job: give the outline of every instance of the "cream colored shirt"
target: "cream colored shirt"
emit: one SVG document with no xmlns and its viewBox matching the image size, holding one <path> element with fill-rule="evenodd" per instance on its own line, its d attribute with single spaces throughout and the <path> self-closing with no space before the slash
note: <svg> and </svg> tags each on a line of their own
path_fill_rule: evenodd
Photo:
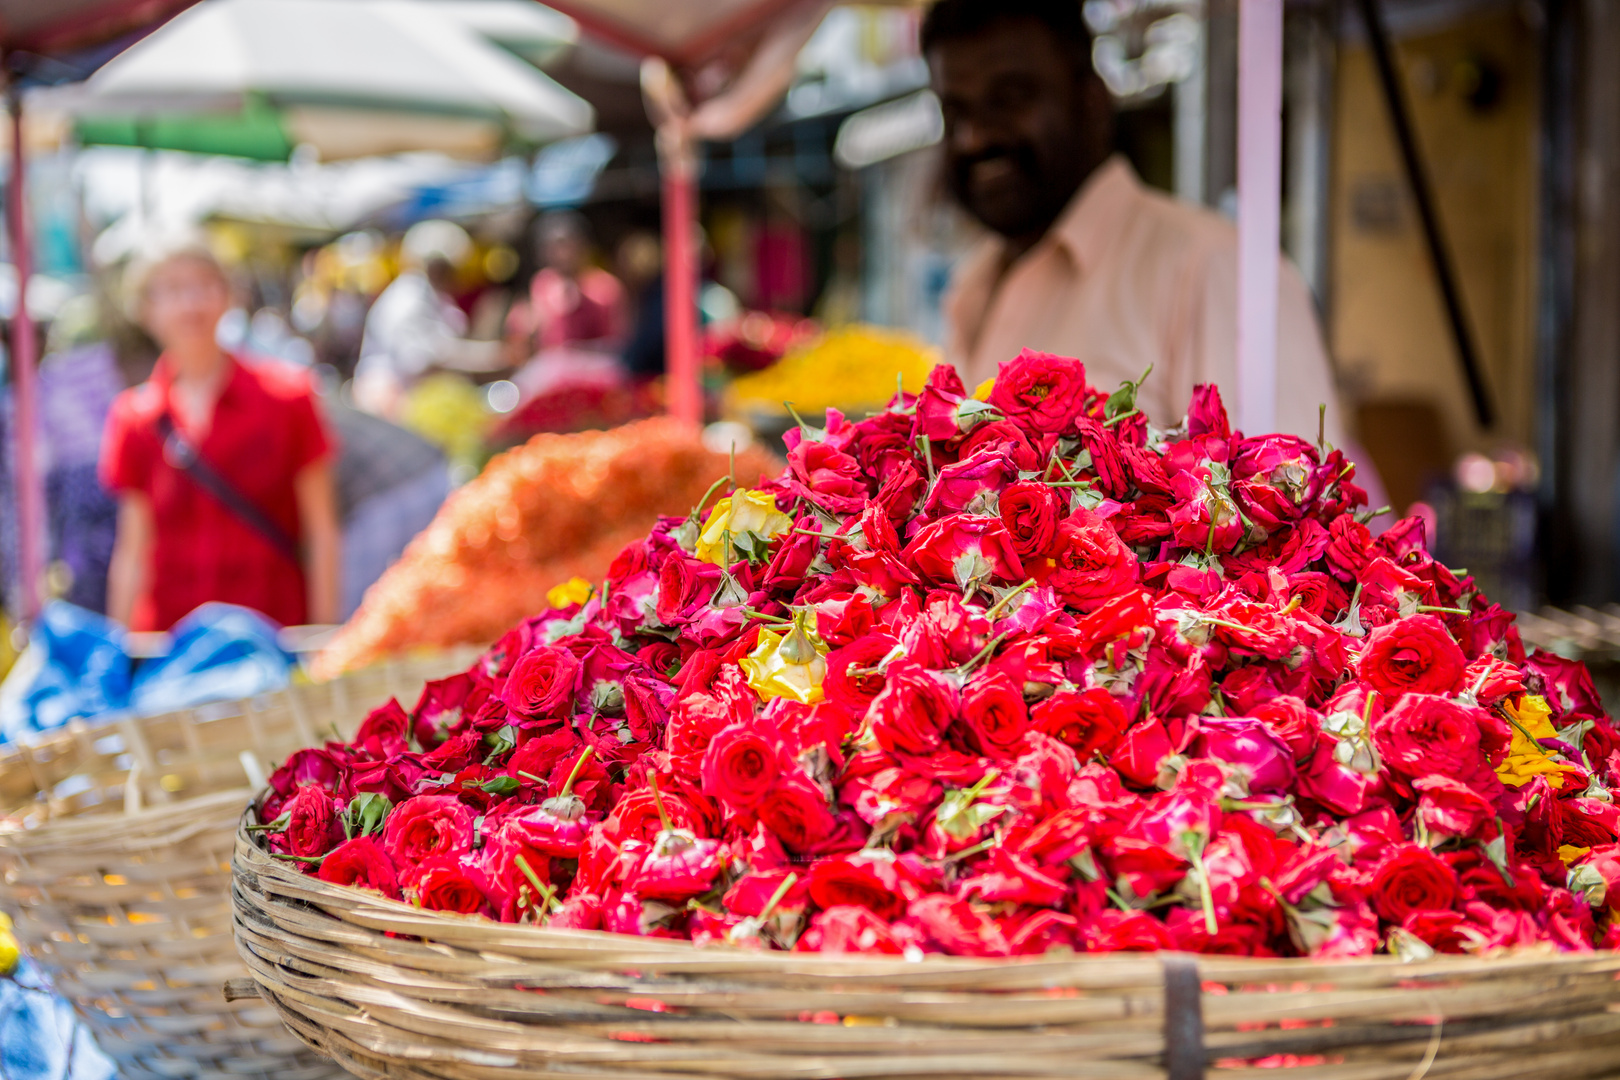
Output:
<svg viewBox="0 0 1620 1080">
<path fill-rule="evenodd" d="M 1093 173 L 1049 233 L 1012 265 L 997 286 L 1003 240 L 992 235 L 973 250 L 960 267 L 945 300 L 946 353 L 970 388 L 995 374 L 1001 362 L 1027 348 L 1082 359 L 1091 385 L 1108 392 L 1154 365 L 1138 399 L 1152 424 L 1167 429 L 1182 420 L 1196 383 L 1217 383 L 1236 426 L 1236 230 L 1224 217 L 1146 189 L 1123 158 L 1115 156 Z M 1345 445 L 1333 375 L 1310 296 L 1299 274 L 1285 261 L 1280 275 L 1278 429 L 1314 441 L 1318 434 L 1318 403 L 1327 404 L 1326 435 L 1331 444 Z"/>
</svg>

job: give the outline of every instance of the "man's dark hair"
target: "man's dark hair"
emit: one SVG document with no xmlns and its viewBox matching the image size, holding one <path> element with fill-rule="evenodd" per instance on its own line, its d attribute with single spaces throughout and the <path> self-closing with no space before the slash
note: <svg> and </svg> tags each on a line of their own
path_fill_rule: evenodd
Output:
<svg viewBox="0 0 1620 1080">
<path fill-rule="evenodd" d="M 1070 55 L 1078 67 L 1089 73 L 1092 69 L 1092 37 L 1082 15 L 1080 0 L 939 0 L 926 11 L 920 30 L 920 49 L 925 56 L 935 47 L 943 42 L 976 36 L 993 24 L 1004 20 L 1027 19 L 1038 21 L 1048 29 L 1064 51 Z"/>
</svg>

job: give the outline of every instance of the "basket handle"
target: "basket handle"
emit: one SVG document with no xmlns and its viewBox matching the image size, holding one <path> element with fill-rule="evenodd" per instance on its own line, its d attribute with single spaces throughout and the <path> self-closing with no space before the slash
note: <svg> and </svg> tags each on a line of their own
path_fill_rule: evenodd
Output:
<svg viewBox="0 0 1620 1080">
<path fill-rule="evenodd" d="M 140 786 L 141 766 L 139 762 L 134 762 L 131 766 L 126 776 L 124 787 L 124 815 L 136 815 L 143 809 L 143 801 Z"/>
<path fill-rule="evenodd" d="M 250 786 L 256 793 L 266 787 L 268 782 L 266 773 L 257 755 L 250 748 L 240 752 L 239 760 L 247 777 Z"/>
</svg>

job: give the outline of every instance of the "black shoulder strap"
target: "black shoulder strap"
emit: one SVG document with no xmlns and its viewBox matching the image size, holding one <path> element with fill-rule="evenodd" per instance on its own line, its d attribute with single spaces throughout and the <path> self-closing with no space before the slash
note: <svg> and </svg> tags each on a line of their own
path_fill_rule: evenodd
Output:
<svg viewBox="0 0 1620 1080">
<path fill-rule="evenodd" d="M 170 464 L 186 473 L 194 482 L 295 564 L 300 564 L 300 551 L 294 540 L 256 505 L 209 465 L 200 455 L 198 451 L 176 428 L 169 414 L 165 411 L 157 418 L 156 427 L 163 445 L 164 455 Z"/>
</svg>

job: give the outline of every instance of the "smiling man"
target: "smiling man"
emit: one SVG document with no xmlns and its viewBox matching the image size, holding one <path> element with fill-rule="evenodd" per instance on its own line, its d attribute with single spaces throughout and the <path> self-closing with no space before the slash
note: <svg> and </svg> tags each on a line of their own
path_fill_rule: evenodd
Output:
<svg viewBox="0 0 1620 1080">
<path fill-rule="evenodd" d="M 1232 406 L 1236 397 L 1236 232 L 1219 215 L 1145 189 L 1128 163 L 1114 152 L 1111 97 L 1091 64 L 1091 41 L 1077 0 L 939 0 L 925 17 L 920 38 L 945 119 L 946 180 L 953 197 L 992 234 L 961 264 L 946 300 L 947 354 L 970 388 L 1026 347 L 1082 359 L 1094 386 L 1109 389 L 1155 366 L 1138 399 L 1154 422 L 1168 427 L 1185 414 L 1194 384 L 1216 382 Z M 1308 290 L 1297 273 L 1285 263 L 1280 281 L 1278 428 L 1315 441 L 1320 403 L 1327 404 L 1326 435 L 1336 445 L 1344 444 L 1333 378 Z"/>
</svg>

